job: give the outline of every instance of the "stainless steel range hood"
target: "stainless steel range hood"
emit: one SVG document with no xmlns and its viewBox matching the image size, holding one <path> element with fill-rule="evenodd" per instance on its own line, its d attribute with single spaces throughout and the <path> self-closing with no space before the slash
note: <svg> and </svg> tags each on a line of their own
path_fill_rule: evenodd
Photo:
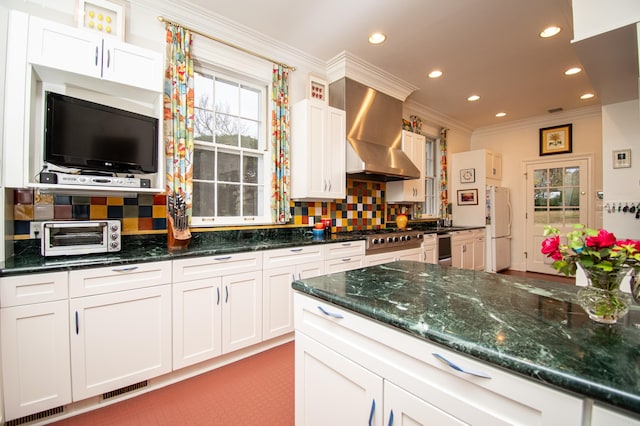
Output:
<svg viewBox="0 0 640 426">
<path fill-rule="evenodd" d="M 420 171 L 402 150 L 402 135 L 401 131 L 402 119 L 402 102 L 394 98 L 348 78 L 343 78 L 330 84 L 329 97 L 329 104 L 334 107 L 346 110 L 346 127 L 347 143 L 346 162 L 347 174 L 354 178 L 381 181 L 393 181 L 407 179 L 415 179 L 420 177 Z"/>
</svg>

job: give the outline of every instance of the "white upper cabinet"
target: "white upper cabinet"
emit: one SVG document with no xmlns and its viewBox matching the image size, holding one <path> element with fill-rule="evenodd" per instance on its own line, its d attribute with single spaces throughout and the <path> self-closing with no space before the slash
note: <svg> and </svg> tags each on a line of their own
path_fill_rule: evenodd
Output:
<svg viewBox="0 0 640 426">
<path fill-rule="evenodd" d="M 128 86 L 128 88 L 113 86 L 104 87 L 106 93 L 127 95 L 126 90 L 133 88 L 159 93 L 163 91 L 163 61 L 160 53 L 122 42 L 112 37 L 106 37 L 83 30 L 30 16 L 28 52 L 28 60 L 45 81 L 62 84 L 71 83 L 85 87 L 89 84 L 96 84 L 95 80 L 89 83 L 82 77 L 89 77 Z"/>
<path fill-rule="evenodd" d="M 425 158 L 426 140 L 425 136 L 411 132 L 406 131 L 402 131 L 403 146 L 402 150 L 416 166 L 420 171 L 420 178 L 401 181 L 388 182 L 386 186 L 387 190 L 387 202 L 424 202 L 425 190 Z"/>
<path fill-rule="evenodd" d="M 324 101 L 305 99 L 295 104 L 292 109 L 291 122 L 291 195 L 292 199 L 313 200 L 331 200 L 345 198 L 346 178 L 345 152 L 346 146 L 345 111 L 328 106 Z"/>
</svg>

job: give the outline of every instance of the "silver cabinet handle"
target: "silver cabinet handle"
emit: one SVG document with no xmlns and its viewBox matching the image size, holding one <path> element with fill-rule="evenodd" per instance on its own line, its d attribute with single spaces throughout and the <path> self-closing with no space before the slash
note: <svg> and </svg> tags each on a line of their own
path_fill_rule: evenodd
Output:
<svg viewBox="0 0 640 426">
<path fill-rule="evenodd" d="M 98 60 L 99 46 L 96 45 L 95 50 L 95 66 L 98 66 Z"/>
<path fill-rule="evenodd" d="M 296 253 L 300 252 L 304 249 L 302 248 L 297 248 L 293 249 L 290 249 L 290 252 L 293 252 Z"/>
<path fill-rule="evenodd" d="M 341 261 L 346 262 L 350 261 L 352 259 L 350 258 L 344 258 L 342 259 L 341 260 Z"/>
<path fill-rule="evenodd" d="M 336 313 L 330 312 L 326 310 L 321 306 L 317 306 L 318 309 L 324 314 L 328 316 L 329 316 L 340 319 L 344 318 L 344 316 L 338 313 Z"/>
<path fill-rule="evenodd" d="M 115 268 L 111 270 L 114 272 L 129 272 L 138 269 L 138 266 L 132 266 L 130 267 Z"/>
<path fill-rule="evenodd" d="M 437 353 L 432 353 L 432 355 L 438 359 L 443 362 L 451 368 L 455 370 L 463 373 L 480 377 L 490 379 L 492 378 L 488 374 L 478 370 L 474 370 L 466 368 L 461 367 L 447 359 L 443 356 Z"/>
<path fill-rule="evenodd" d="M 229 302 L 228 301 L 229 295 L 229 290 L 228 286 L 225 286 L 225 303 Z"/>
<path fill-rule="evenodd" d="M 214 258 L 214 260 L 219 261 L 228 260 L 232 258 L 232 256 L 223 256 L 225 257 L 220 257 Z"/>
<path fill-rule="evenodd" d="M 217 303 L 215 304 L 220 305 L 220 287 L 217 287 Z"/>
</svg>

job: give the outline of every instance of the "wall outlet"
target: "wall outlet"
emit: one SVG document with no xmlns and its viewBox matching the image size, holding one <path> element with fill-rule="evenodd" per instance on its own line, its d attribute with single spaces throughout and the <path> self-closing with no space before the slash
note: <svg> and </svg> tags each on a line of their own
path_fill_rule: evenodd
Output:
<svg viewBox="0 0 640 426">
<path fill-rule="evenodd" d="M 29 238 L 32 239 L 38 239 L 41 237 L 42 227 L 42 222 L 37 222 L 34 221 L 30 222 L 30 231 Z"/>
</svg>

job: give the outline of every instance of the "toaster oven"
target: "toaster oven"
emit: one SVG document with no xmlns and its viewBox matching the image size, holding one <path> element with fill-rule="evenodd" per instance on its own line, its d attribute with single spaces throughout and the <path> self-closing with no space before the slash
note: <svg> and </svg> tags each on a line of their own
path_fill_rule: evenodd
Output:
<svg viewBox="0 0 640 426">
<path fill-rule="evenodd" d="M 117 220 L 97 220 L 95 221 L 46 221 L 42 223 L 41 232 L 41 255 L 46 256 L 77 255 L 96 253 L 121 251 L 121 223 Z"/>
</svg>

